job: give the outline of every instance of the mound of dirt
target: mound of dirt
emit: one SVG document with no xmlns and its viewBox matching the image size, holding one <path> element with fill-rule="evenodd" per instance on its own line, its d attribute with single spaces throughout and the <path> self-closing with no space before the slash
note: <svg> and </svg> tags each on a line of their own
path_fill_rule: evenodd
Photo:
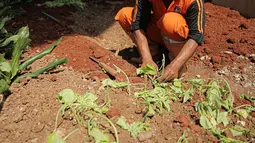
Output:
<svg viewBox="0 0 255 143">
<path fill-rule="evenodd" d="M 107 77 L 102 71 L 99 65 L 90 59 L 89 57 L 93 57 L 99 61 L 104 63 L 108 65 L 114 69 L 117 69 L 113 66 L 115 65 L 124 71 L 127 75 L 131 77 L 135 77 L 136 75 L 136 68 L 132 65 L 128 63 L 128 62 L 117 56 L 112 52 L 101 47 L 87 39 L 86 37 L 82 36 L 65 36 L 62 41 L 57 47 L 54 51 L 58 57 L 64 57 L 69 59 L 69 61 L 67 65 L 71 67 L 77 71 L 80 71 L 84 73 L 90 73 L 90 75 L 96 76 L 101 79 Z M 119 79 L 125 80 L 125 76 L 120 73 Z"/>
<path fill-rule="evenodd" d="M 236 11 L 223 7 L 214 5 L 210 3 L 206 3 L 205 6 L 206 13 L 206 17 L 205 38 L 204 45 L 198 49 L 198 53 L 197 54 L 200 59 L 203 56 L 207 55 L 212 58 L 202 61 L 207 65 L 212 67 L 216 70 L 224 66 L 233 64 L 233 62 L 238 62 L 237 59 L 238 56 L 243 56 L 249 58 L 251 62 L 254 62 L 254 58 L 255 48 L 255 19 L 247 19 L 242 16 Z"/>
</svg>

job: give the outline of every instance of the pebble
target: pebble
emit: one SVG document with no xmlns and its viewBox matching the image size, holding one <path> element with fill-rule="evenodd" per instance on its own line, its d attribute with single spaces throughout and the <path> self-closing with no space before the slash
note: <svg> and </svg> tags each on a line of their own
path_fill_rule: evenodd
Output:
<svg viewBox="0 0 255 143">
<path fill-rule="evenodd" d="M 243 85 L 244 88 L 251 87 L 252 85 L 252 83 L 250 82 L 248 82 Z"/>
<path fill-rule="evenodd" d="M 234 52 L 228 51 L 223 52 L 226 54 L 232 54 Z"/>
<path fill-rule="evenodd" d="M 224 67 L 220 70 L 216 72 L 220 75 L 224 75 L 229 76 L 230 72 L 227 67 Z"/>
<path fill-rule="evenodd" d="M 140 134 L 139 132 L 138 139 L 140 142 L 143 142 L 151 138 L 152 136 L 152 132 L 141 132 Z"/>
<path fill-rule="evenodd" d="M 32 132 L 37 133 L 43 130 L 45 126 L 45 125 L 39 122 L 37 124 L 32 127 Z"/>
<path fill-rule="evenodd" d="M 237 121 L 237 124 L 239 124 L 243 126 L 245 126 L 247 124 L 243 121 Z"/>
</svg>

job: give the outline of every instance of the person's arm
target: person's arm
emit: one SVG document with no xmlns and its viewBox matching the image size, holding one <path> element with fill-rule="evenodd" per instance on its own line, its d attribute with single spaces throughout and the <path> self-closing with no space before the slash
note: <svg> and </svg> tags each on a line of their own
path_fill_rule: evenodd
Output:
<svg viewBox="0 0 255 143">
<path fill-rule="evenodd" d="M 157 70 L 157 66 L 153 60 L 149 49 L 148 40 L 147 40 L 145 32 L 147 28 L 148 24 L 150 20 L 151 10 L 151 3 L 147 0 L 136 0 L 136 5 L 133 14 L 133 21 L 131 25 L 131 31 L 133 31 L 137 46 L 139 52 L 142 58 L 142 67 L 146 65 L 146 64 L 150 64 L 156 68 Z"/>
<path fill-rule="evenodd" d="M 166 67 L 166 71 L 161 80 L 161 82 L 165 82 L 171 80 L 172 80 L 178 77 L 178 73 L 181 68 L 192 56 L 196 50 L 199 44 L 200 45 L 201 45 L 204 39 L 203 29 L 205 25 L 203 3 L 195 1 L 188 7 L 186 18 L 187 23 L 189 27 L 189 33 L 187 42 L 184 45 L 181 51 L 180 52 L 170 64 Z"/>
</svg>

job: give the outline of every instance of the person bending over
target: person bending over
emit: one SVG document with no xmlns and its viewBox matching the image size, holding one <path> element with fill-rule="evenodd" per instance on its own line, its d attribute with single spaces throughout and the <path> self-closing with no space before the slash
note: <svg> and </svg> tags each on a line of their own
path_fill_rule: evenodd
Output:
<svg viewBox="0 0 255 143">
<path fill-rule="evenodd" d="M 170 64 L 165 67 L 165 71 L 160 81 L 165 82 L 170 81 L 176 78 L 181 77 L 181 75 L 187 71 L 187 68 L 185 64 L 191 57 L 194 53 L 199 45 L 201 45 L 204 39 L 205 14 L 204 9 L 204 0 L 136 0 L 136 7 L 126 7 L 121 9 L 117 14 L 115 18 L 120 24 L 123 29 L 137 46 L 139 52 L 141 57 L 141 67 L 143 67 L 147 64 L 151 65 L 158 69 L 157 64 L 153 61 L 153 57 L 159 53 L 158 49 L 151 45 L 159 45 L 163 46 L 167 48 L 169 52 L 168 56 L 171 62 Z"/>
</svg>

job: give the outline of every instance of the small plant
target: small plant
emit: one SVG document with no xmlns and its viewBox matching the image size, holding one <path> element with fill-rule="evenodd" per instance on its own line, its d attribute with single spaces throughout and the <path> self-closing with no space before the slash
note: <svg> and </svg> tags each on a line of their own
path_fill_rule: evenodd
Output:
<svg viewBox="0 0 255 143">
<path fill-rule="evenodd" d="M 100 123 L 93 118 L 98 117 L 106 121 L 111 125 L 114 130 L 116 141 L 118 143 L 118 134 L 115 126 L 104 114 L 108 109 L 106 106 L 110 103 L 105 103 L 102 105 L 97 105 L 96 100 L 97 102 L 97 96 L 92 93 L 88 92 L 81 96 L 70 89 L 64 89 L 64 90 L 60 92 L 57 96 L 57 98 L 62 105 L 57 114 L 56 119 L 55 128 L 53 132 L 48 138 L 48 143 L 54 142 L 53 141 L 53 139 L 56 138 L 61 141 L 65 141 L 60 136 L 56 134 L 58 117 L 60 112 L 64 115 L 68 109 L 72 112 L 71 116 L 73 117 L 80 127 L 86 127 L 88 130 L 88 135 L 93 137 L 96 143 L 109 143 L 110 141 L 108 135 L 103 132 L 98 125 Z"/>
<path fill-rule="evenodd" d="M 150 125 L 148 123 L 138 122 L 133 122 L 132 124 L 128 124 L 126 121 L 126 119 L 122 116 L 121 116 L 118 121 L 117 124 L 118 125 L 122 128 L 122 129 L 127 130 L 130 132 L 133 137 L 137 137 L 139 133 L 143 132 L 144 131 L 149 131 L 150 129 Z"/>
<path fill-rule="evenodd" d="M 28 46 L 30 41 L 29 36 L 29 31 L 28 27 L 24 27 L 20 29 L 19 30 L 16 35 L 11 36 L 6 39 L 2 42 L 0 47 L 3 47 L 11 45 L 11 60 L 9 63 L 7 59 L 5 59 L 5 54 L 0 54 L 0 93 L 5 91 L 9 89 L 10 85 L 14 82 L 20 82 L 18 81 L 22 78 L 31 77 L 36 77 L 41 74 L 47 70 L 52 68 L 58 65 L 63 64 L 67 62 L 66 58 L 53 60 L 53 62 L 42 68 L 34 72 L 25 74 L 24 75 L 20 75 L 21 71 L 31 64 L 35 61 L 50 53 L 58 44 L 61 40 L 63 38 L 61 38 L 50 47 L 48 48 L 31 58 L 21 64 L 20 63 L 19 61 L 24 49 Z"/>
</svg>

